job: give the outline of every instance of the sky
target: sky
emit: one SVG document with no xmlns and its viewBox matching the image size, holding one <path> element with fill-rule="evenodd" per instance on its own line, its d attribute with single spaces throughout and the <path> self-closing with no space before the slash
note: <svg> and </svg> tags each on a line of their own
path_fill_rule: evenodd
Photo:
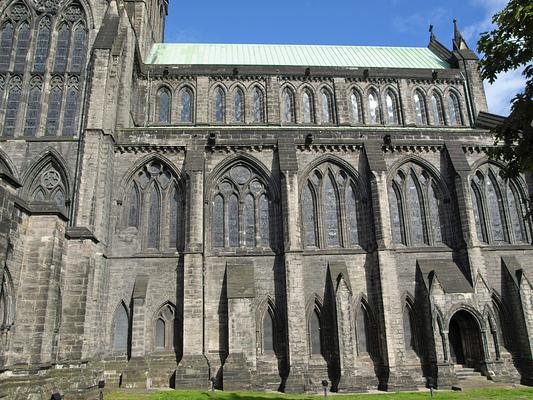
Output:
<svg viewBox="0 0 533 400">
<path fill-rule="evenodd" d="M 457 18 L 461 30 L 470 47 L 475 50 L 480 33 L 491 29 L 491 16 L 504 7 L 507 0 L 334 0 L 234 0 L 230 1 L 212 0 L 195 1 L 171 0 L 165 30 L 165 43 L 232 43 L 287 44 L 360 45 L 426 47 L 429 39 L 428 26 L 433 23 L 436 38 L 450 49 L 453 33 L 453 18 Z M 524 80 L 519 71 L 512 71 L 500 75 L 494 85 L 485 84 L 490 112 L 508 116 L 511 98 L 524 87 Z"/>
</svg>

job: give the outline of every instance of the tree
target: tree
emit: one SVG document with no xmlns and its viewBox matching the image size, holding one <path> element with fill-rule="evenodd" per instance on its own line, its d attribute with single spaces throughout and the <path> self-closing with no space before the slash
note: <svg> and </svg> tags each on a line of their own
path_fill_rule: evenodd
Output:
<svg viewBox="0 0 533 400">
<path fill-rule="evenodd" d="M 523 74 L 526 79 L 526 84 L 523 92 L 516 95 L 512 100 L 511 112 L 502 125 L 494 129 L 497 147 L 492 148 L 488 155 L 508 163 L 508 175 L 511 177 L 523 172 L 533 172 L 533 26 L 533 0 L 510 0 L 503 10 L 493 16 L 492 21 L 496 28 L 488 32 L 482 33 L 478 45 L 478 52 L 485 54 L 480 63 L 482 77 L 492 83 L 494 82 L 498 73 L 520 68 L 524 68 Z"/>
</svg>

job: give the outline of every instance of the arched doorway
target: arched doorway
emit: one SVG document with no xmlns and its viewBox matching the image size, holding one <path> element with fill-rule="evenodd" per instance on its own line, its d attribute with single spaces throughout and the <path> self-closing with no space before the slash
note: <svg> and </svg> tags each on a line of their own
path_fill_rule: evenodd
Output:
<svg viewBox="0 0 533 400">
<path fill-rule="evenodd" d="M 481 334 L 479 324 L 470 312 L 463 310 L 459 310 L 451 318 L 449 326 L 449 334 L 450 353 L 452 361 L 456 364 L 461 364 L 471 368 L 477 368 L 484 359 Z"/>
</svg>

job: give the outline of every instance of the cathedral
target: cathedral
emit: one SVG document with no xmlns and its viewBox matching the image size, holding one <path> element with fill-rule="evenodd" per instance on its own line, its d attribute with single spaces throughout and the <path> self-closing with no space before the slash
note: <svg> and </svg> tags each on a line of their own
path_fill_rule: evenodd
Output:
<svg viewBox="0 0 533 400">
<path fill-rule="evenodd" d="M 406 390 L 426 387 L 449 388 L 470 379 L 533 385 L 533 231 L 526 214 L 533 183 L 529 176 L 506 179 L 506 166 L 486 157 L 495 140 L 489 131 L 504 119 L 488 112 L 478 59 L 455 26 L 451 47 L 443 44 L 431 32 L 427 48 L 398 47 L 163 43 L 163 33 L 168 4 L 166 0 L 0 0 L 0 399 L 42 399 L 58 391 L 70 398 L 92 398 L 100 381 L 108 388 L 205 388 L 307 392 L 320 391 L 324 380 L 331 391 Z"/>
</svg>

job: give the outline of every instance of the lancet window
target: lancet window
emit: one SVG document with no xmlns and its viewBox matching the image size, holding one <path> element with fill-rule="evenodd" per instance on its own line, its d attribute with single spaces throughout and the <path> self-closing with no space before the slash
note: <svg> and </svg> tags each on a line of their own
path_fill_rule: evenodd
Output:
<svg viewBox="0 0 533 400">
<path fill-rule="evenodd" d="M 426 107 L 425 98 L 420 90 L 416 90 L 413 97 L 414 101 L 415 109 L 415 119 L 417 125 L 426 125 L 428 124 Z"/>
<path fill-rule="evenodd" d="M 367 216 L 367 199 L 358 182 L 349 175 L 347 171 L 333 163 L 325 162 L 311 171 L 306 180 L 302 189 L 302 200 L 301 198 L 303 228 L 306 247 L 317 247 L 322 248 L 333 247 L 349 247 L 364 244 L 361 239 L 363 222 Z"/>
<path fill-rule="evenodd" d="M 303 122 L 309 124 L 314 122 L 314 103 L 313 96 L 312 92 L 308 89 L 304 89 L 302 96 L 303 110 Z"/>
<path fill-rule="evenodd" d="M 233 106 L 234 104 L 234 122 L 239 123 L 245 122 L 244 121 L 244 95 L 243 91 L 239 88 L 237 88 L 234 93 Z"/>
<path fill-rule="evenodd" d="M 117 308 L 114 315 L 112 329 L 113 338 L 112 345 L 113 353 L 120 354 L 125 354 L 128 352 L 129 344 L 129 318 L 128 311 L 125 305 L 121 302 Z"/>
<path fill-rule="evenodd" d="M 295 123 L 295 109 L 294 92 L 289 88 L 284 88 L 282 92 L 282 121 L 286 123 Z"/>
<path fill-rule="evenodd" d="M 455 93 L 451 92 L 447 95 L 448 109 L 448 114 L 449 124 L 453 126 L 457 126 L 462 125 L 462 120 L 459 101 L 458 97 Z"/>
<path fill-rule="evenodd" d="M 178 332 L 178 323 L 175 307 L 172 305 L 167 303 L 159 310 L 155 319 L 154 328 L 154 346 L 155 350 L 174 350 L 178 345 L 179 341 L 177 336 Z"/>
<path fill-rule="evenodd" d="M 252 92 L 252 116 L 253 122 L 258 123 L 265 122 L 264 111 L 264 98 L 263 93 L 261 89 L 257 87 L 255 87 Z"/>
<path fill-rule="evenodd" d="M 225 118 L 225 95 L 224 91 L 221 87 L 217 87 L 214 92 L 214 121 L 218 123 L 223 123 Z"/>
<path fill-rule="evenodd" d="M 193 122 L 193 92 L 187 87 L 183 87 L 185 88 L 180 89 L 179 95 L 180 103 L 180 122 Z"/>
<path fill-rule="evenodd" d="M 324 88 L 320 93 L 321 98 L 322 114 L 322 123 L 326 124 L 330 124 L 334 122 L 334 106 L 333 97 L 330 91 Z"/>
<path fill-rule="evenodd" d="M 51 85 L 51 89 L 48 100 L 48 111 L 46 120 L 45 133 L 46 136 L 56 136 L 59 128 L 60 121 L 60 117 L 63 94 L 63 82 L 61 77 L 55 76 L 52 80 Z"/>
<path fill-rule="evenodd" d="M 487 243 L 527 243 L 529 228 L 524 217 L 527 211 L 522 189 L 518 182 L 504 177 L 504 172 L 496 165 L 487 163 L 480 167 L 472 177 L 470 186 L 477 236 L 480 241 Z"/>
<path fill-rule="evenodd" d="M 315 307 L 309 316 L 308 325 L 308 342 L 309 352 L 311 356 L 316 355 L 320 355 L 323 353 L 322 348 L 323 339 L 322 324 L 319 307 L 316 304 Z"/>
<path fill-rule="evenodd" d="M 8 331 L 14 323 L 15 317 L 15 296 L 13 283 L 8 267 L 4 266 L 2 273 L 0 276 L 0 332 L 4 333 L 7 329 Z"/>
<path fill-rule="evenodd" d="M 29 136 L 35 136 L 36 131 L 39 123 L 40 117 L 41 106 L 42 86 L 42 80 L 38 77 L 34 77 L 30 82 L 30 88 L 26 112 L 25 122 L 24 135 Z"/>
<path fill-rule="evenodd" d="M 162 124 L 166 124 L 170 123 L 171 111 L 171 96 L 170 91 L 167 87 L 163 87 L 158 90 L 157 95 L 157 122 Z"/>
<path fill-rule="evenodd" d="M 152 160 L 135 173 L 127 189 L 125 201 L 125 213 L 124 218 L 126 226 L 137 228 L 144 239 L 142 247 L 149 251 L 174 251 L 180 246 L 182 223 L 182 194 L 179 183 L 172 170 L 159 160 Z"/>
<path fill-rule="evenodd" d="M 271 194 L 265 181 L 249 166 L 241 163 L 237 163 L 226 171 L 218 181 L 213 194 L 212 213 L 212 247 L 217 248 L 239 247 L 252 248 L 262 248 L 271 246 L 271 229 L 270 224 L 272 211 L 271 202 Z"/>
<path fill-rule="evenodd" d="M 13 137 L 14 136 L 21 97 L 22 91 L 22 79 L 18 76 L 13 76 L 9 83 L 9 88 L 6 106 L 3 135 Z"/>
<path fill-rule="evenodd" d="M 392 238 L 395 243 L 403 244 L 408 246 L 435 245 L 441 245 L 449 236 L 447 231 L 448 209 L 449 200 L 445 198 L 439 182 L 426 171 L 415 163 L 405 163 L 396 173 L 389 186 L 389 206 L 391 222 Z"/>
<path fill-rule="evenodd" d="M 29 187 L 29 200 L 35 202 L 46 202 L 53 203 L 60 207 L 65 207 L 68 196 L 66 181 L 64 174 L 60 173 L 61 169 L 54 161 L 48 161 L 41 170 L 41 171 L 34 179 Z"/>
<path fill-rule="evenodd" d="M 389 89 L 386 91 L 385 98 L 385 122 L 388 124 L 399 124 L 399 110 L 397 97 L 393 91 Z"/>
<path fill-rule="evenodd" d="M 380 112 L 379 97 L 377 92 L 373 89 L 371 89 L 368 94 L 368 101 L 369 123 L 372 124 L 379 124 L 380 122 Z"/>
<path fill-rule="evenodd" d="M 355 322 L 356 346 L 358 356 L 361 357 L 369 356 L 373 358 L 379 355 L 378 339 L 377 330 L 370 313 L 368 303 L 363 299 L 356 315 Z"/>
<path fill-rule="evenodd" d="M 445 121 L 444 120 L 444 114 L 442 100 L 441 96 L 437 93 L 433 92 L 431 98 L 433 121 L 434 126 L 435 125 L 444 125 Z"/>
<path fill-rule="evenodd" d="M 350 95 L 350 102 L 351 114 L 352 122 L 355 124 L 359 124 L 363 122 L 362 103 L 360 94 L 357 90 L 353 89 Z"/>
</svg>

